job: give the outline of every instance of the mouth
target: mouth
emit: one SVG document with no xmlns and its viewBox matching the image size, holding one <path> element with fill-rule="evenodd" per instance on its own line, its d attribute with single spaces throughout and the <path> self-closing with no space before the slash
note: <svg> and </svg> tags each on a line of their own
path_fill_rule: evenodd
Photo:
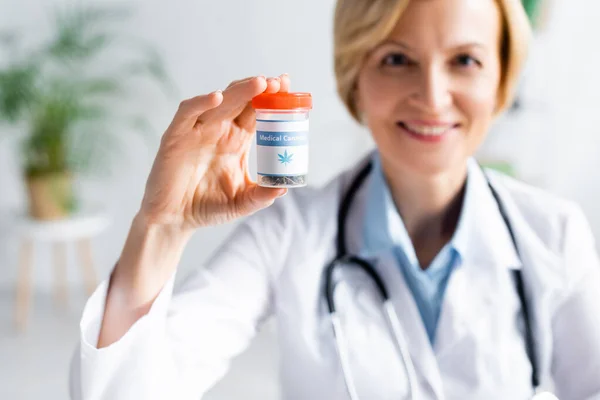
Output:
<svg viewBox="0 0 600 400">
<path fill-rule="evenodd" d="M 448 136 L 458 128 L 460 127 L 460 124 L 456 123 L 428 122 L 422 121 L 399 121 L 396 125 L 406 133 L 419 140 L 427 142 L 439 142 Z"/>
</svg>

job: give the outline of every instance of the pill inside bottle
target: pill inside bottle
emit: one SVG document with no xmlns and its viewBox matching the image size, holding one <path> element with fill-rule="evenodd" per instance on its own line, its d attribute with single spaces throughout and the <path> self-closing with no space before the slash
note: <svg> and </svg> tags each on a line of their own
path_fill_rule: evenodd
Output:
<svg viewBox="0 0 600 400">
<path fill-rule="evenodd" d="M 310 93 L 295 93 L 279 92 L 277 93 L 263 93 L 253 98 L 252 105 L 256 112 L 257 182 L 260 186 L 269 187 L 285 187 L 289 188 L 306 186 L 309 166 L 309 112 L 312 108 L 312 97 Z"/>
</svg>

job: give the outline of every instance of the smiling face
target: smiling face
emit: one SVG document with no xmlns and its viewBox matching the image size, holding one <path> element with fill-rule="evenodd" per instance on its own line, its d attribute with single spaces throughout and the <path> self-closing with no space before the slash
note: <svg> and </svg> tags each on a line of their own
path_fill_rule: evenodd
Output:
<svg viewBox="0 0 600 400">
<path fill-rule="evenodd" d="M 501 14 L 495 0 L 411 0 L 389 37 L 370 51 L 358 75 L 355 95 L 357 108 L 371 131 L 384 163 L 390 165 L 394 171 L 403 171 L 429 175 L 442 173 L 458 169 L 463 170 L 467 160 L 475 151 L 486 135 L 498 107 L 498 92 L 501 76 L 500 50 L 502 26 Z"/>
</svg>

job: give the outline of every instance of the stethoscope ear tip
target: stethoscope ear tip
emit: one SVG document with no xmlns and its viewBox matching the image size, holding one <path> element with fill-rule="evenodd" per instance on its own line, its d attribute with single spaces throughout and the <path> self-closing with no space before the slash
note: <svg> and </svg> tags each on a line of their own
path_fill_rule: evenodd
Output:
<svg viewBox="0 0 600 400">
<path fill-rule="evenodd" d="M 532 400 L 559 400 L 556 396 L 549 392 L 542 392 L 540 393 L 535 394 Z"/>
</svg>

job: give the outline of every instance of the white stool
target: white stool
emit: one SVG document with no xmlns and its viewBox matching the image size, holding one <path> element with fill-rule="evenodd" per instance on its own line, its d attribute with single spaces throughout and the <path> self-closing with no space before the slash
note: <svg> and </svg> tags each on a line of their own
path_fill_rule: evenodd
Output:
<svg viewBox="0 0 600 400">
<path fill-rule="evenodd" d="M 64 305 L 67 301 L 67 283 L 66 258 L 67 244 L 71 243 L 75 244 L 83 272 L 85 283 L 86 291 L 90 296 L 97 285 L 97 279 L 93 264 L 91 239 L 105 230 L 110 224 L 110 218 L 102 211 L 83 211 L 65 219 L 54 221 L 40 221 L 34 220 L 25 215 L 18 215 L 15 221 L 16 229 L 21 241 L 17 282 L 15 316 L 15 323 L 18 329 L 24 331 L 27 325 L 31 299 L 32 277 L 34 250 L 34 245 L 38 243 L 50 243 L 53 247 L 53 261 L 55 272 L 55 284 L 54 295 L 57 302 Z"/>
</svg>

